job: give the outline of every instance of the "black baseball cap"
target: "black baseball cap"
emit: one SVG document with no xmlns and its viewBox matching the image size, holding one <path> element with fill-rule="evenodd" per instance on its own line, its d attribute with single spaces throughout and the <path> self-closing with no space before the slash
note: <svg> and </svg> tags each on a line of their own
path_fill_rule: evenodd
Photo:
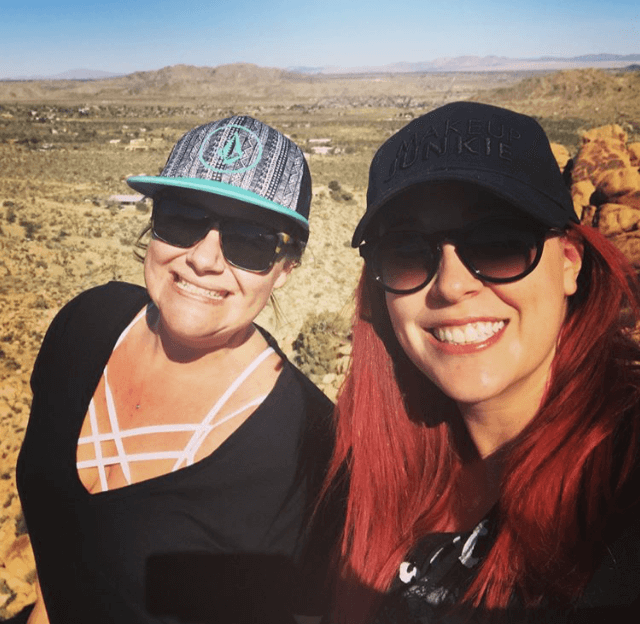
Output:
<svg viewBox="0 0 640 624">
<path fill-rule="evenodd" d="M 366 237 L 366 231 L 374 216 L 390 201 L 409 188 L 419 184 L 457 181 L 474 184 L 505 200 L 536 220 L 551 227 L 565 227 L 570 221 L 579 222 L 573 206 L 571 195 L 553 154 L 546 133 L 534 118 L 505 109 L 477 102 L 454 102 L 438 108 L 412 121 L 385 142 L 376 153 L 370 167 L 366 212 L 357 226 L 352 241 L 352 246 L 357 247 Z"/>
</svg>

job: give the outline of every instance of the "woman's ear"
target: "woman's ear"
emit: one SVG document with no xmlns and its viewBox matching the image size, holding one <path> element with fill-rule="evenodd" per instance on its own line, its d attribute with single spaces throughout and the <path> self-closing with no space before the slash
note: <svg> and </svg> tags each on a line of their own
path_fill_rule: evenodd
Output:
<svg viewBox="0 0 640 624">
<path fill-rule="evenodd" d="M 284 286 L 291 272 L 299 264 L 293 260 L 285 259 L 281 267 L 279 267 L 280 272 L 273 285 L 273 289 L 277 289 Z M 275 268 L 278 269 L 278 267 Z"/>
<path fill-rule="evenodd" d="M 584 250 L 582 243 L 578 241 L 573 237 L 566 236 L 561 239 L 563 244 L 564 258 L 564 288 L 566 296 L 572 296 L 577 290 L 577 280 L 581 269 Z"/>
</svg>

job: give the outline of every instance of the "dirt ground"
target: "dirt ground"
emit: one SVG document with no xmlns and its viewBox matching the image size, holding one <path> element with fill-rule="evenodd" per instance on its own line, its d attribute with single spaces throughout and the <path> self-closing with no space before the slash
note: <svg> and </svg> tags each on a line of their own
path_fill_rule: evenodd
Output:
<svg viewBox="0 0 640 624">
<path fill-rule="evenodd" d="M 305 80 L 272 75 L 251 79 L 233 73 L 215 88 L 184 69 L 180 72 L 148 72 L 126 82 L 110 81 L 56 85 L 37 83 L 0 83 L 0 620 L 33 600 L 34 566 L 15 488 L 15 462 L 27 421 L 30 403 L 29 374 L 45 330 L 58 309 L 78 292 L 113 279 L 142 283 L 141 264 L 133 258 L 132 245 L 149 218 L 149 203 L 124 204 L 111 196 L 133 193 L 123 180 L 131 174 L 158 174 L 174 142 L 190 127 L 239 112 L 253 115 L 286 133 L 307 152 L 314 185 L 309 245 L 302 264 L 277 296 L 282 313 L 279 321 L 271 308 L 264 311 L 258 320 L 279 339 L 284 349 L 331 396 L 335 396 L 348 356 L 348 328 L 352 305 L 352 295 L 362 262 L 349 243 L 354 228 L 364 209 L 368 166 L 377 146 L 412 118 L 448 101 L 473 98 L 537 116 L 552 139 L 575 154 L 582 131 L 607 123 L 619 123 L 634 141 L 640 140 L 640 74 L 588 70 L 539 74 L 454 74 Z"/>
</svg>

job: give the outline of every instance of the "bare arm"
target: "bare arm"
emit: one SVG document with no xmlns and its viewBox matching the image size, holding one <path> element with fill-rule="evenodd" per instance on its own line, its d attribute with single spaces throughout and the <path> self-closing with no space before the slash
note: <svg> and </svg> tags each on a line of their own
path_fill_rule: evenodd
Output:
<svg viewBox="0 0 640 624">
<path fill-rule="evenodd" d="M 49 624 L 49 619 L 47 614 L 38 580 L 36 580 L 36 602 L 34 608 L 29 617 L 27 624 Z"/>
</svg>

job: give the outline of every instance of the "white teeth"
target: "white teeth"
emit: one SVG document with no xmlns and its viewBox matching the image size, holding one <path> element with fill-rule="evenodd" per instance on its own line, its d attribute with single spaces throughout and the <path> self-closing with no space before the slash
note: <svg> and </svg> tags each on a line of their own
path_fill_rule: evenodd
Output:
<svg viewBox="0 0 640 624">
<path fill-rule="evenodd" d="M 185 281 L 177 280 L 175 285 L 182 290 L 187 292 L 201 295 L 211 299 L 220 300 L 224 298 L 223 293 L 218 291 L 213 291 L 201 288 L 195 285 Z"/>
<path fill-rule="evenodd" d="M 438 341 L 459 345 L 480 343 L 485 341 L 498 332 L 504 327 L 505 321 L 498 321 L 496 322 L 483 322 L 471 323 L 463 326 L 443 327 L 434 328 L 432 332 Z"/>
</svg>

